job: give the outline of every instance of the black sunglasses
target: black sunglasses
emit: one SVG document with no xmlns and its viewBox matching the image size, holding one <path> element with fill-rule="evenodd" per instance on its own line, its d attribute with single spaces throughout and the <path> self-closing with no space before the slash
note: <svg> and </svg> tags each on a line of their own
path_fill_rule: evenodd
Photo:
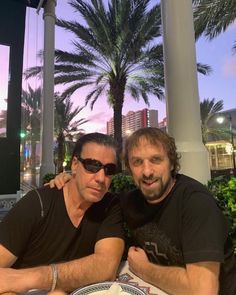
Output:
<svg viewBox="0 0 236 295">
<path fill-rule="evenodd" d="M 81 162 L 83 166 L 87 171 L 92 173 L 96 173 L 102 169 L 104 169 L 104 172 L 106 176 L 112 175 L 116 174 L 117 168 L 115 164 L 111 163 L 109 163 L 104 165 L 99 161 L 94 159 L 86 158 L 88 159 L 83 159 L 77 156 L 77 159 Z"/>
</svg>

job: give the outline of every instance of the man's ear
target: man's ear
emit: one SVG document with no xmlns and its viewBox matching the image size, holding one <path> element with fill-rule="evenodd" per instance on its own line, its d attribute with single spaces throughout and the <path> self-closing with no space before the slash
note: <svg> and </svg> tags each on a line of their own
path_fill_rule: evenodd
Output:
<svg viewBox="0 0 236 295">
<path fill-rule="evenodd" d="M 71 167 L 72 176 L 73 175 L 75 175 L 78 167 L 78 162 L 77 157 L 74 156 L 72 160 Z"/>
</svg>

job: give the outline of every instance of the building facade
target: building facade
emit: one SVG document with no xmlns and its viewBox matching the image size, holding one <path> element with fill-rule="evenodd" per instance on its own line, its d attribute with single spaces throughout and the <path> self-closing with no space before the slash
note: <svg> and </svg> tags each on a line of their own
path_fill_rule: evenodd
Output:
<svg viewBox="0 0 236 295">
<path fill-rule="evenodd" d="M 164 117 L 162 121 L 158 123 L 158 128 L 161 129 L 161 130 L 166 132 L 167 130 L 167 119 L 165 116 L 165 119 Z"/>
<path fill-rule="evenodd" d="M 223 174 L 227 174 L 227 170 L 231 174 L 236 175 L 236 148 L 235 150 L 236 142 L 236 109 L 231 109 L 226 111 L 216 114 L 213 118 L 209 125 L 212 128 L 221 130 L 221 135 L 209 137 L 207 143 L 206 141 L 206 146 L 209 153 L 209 159 L 211 171 L 213 176 L 215 176 Z"/>
<path fill-rule="evenodd" d="M 158 111 L 156 110 L 150 110 L 145 108 L 145 109 L 134 112 L 135 111 L 129 111 L 126 115 L 122 116 L 122 136 L 125 137 L 127 136 L 138 129 L 146 127 L 158 127 Z M 107 123 L 107 134 L 109 135 L 113 135 L 114 133 L 114 122 L 112 117 Z"/>
<path fill-rule="evenodd" d="M 232 174 L 236 176 L 236 108 L 221 112 L 215 114 L 208 123 L 208 127 L 214 132 L 209 135 L 205 144 L 208 152 L 209 162 L 211 172 L 212 176 Z M 167 118 L 164 118 L 163 121 L 159 122 L 158 126 L 162 131 L 167 131 Z"/>
</svg>

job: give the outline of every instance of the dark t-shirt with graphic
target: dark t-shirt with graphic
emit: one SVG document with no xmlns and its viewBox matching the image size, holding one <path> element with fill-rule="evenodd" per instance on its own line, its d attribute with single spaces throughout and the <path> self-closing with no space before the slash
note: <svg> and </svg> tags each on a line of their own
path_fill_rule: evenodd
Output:
<svg viewBox="0 0 236 295">
<path fill-rule="evenodd" d="M 79 226 L 75 227 L 71 222 L 66 209 L 62 190 L 52 189 L 46 187 L 38 189 L 40 199 L 35 190 L 30 192 L 19 201 L 3 220 L 0 224 L 0 243 L 4 246 L 18 258 L 16 262 L 13 266 L 15 268 L 20 268 L 65 261 L 83 257 L 94 253 L 94 247 L 96 242 L 101 239 L 109 237 L 118 237 L 123 239 L 123 224 L 120 206 L 119 199 L 108 192 L 101 201 L 92 205 L 86 212 Z"/>
<path fill-rule="evenodd" d="M 232 243 L 228 236 L 230 228 L 230 224 L 222 213 L 215 200 L 203 185 L 193 179 L 183 175 L 178 175 L 176 183 L 170 193 L 161 203 L 153 205 L 148 204 L 139 190 L 135 190 L 121 197 L 121 203 L 125 221 L 130 229 L 133 236 L 134 243 L 145 250 L 150 260 L 154 263 L 167 266 L 184 266 L 189 263 L 208 261 L 216 261 L 221 262 L 220 281 L 220 294 L 231 295 L 236 294 L 236 265 Z"/>
</svg>

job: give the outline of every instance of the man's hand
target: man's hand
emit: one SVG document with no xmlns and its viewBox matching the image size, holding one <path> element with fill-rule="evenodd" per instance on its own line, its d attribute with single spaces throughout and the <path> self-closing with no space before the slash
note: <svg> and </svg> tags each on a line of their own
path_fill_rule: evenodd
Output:
<svg viewBox="0 0 236 295">
<path fill-rule="evenodd" d="M 140 277 L 143 277 L 143 272 L 145 271 L 145 267 L 149 262 L 148 258 L 144 250 L 138 247 L 130 247 L 128 253 L 128 261 L 130 270 L 135 274 Z"/>
<path fill-rule="evenodd" d="M 28 291 L 29 290 L 25 284 L 21 284 L 19 277 L 14 269 L 8 268 L 0 268 L 0 294 L 6 293 L 8 294 L 17 293 L 23 293 Z"/>
<path fill-rule="evenodd" d="M 69 173 L 65 172 L 63 172 L 59 174 L 53 179 L 49 181 L 51 182 L 45 184 L 45 185 L 49 185 L 51 189 L 52 188 L 56 187 L 58 189 L 62 189 L 64 187 L 65 183 L 69 181 L 72 177 Z"/>
<path fill-rule="evenodd" d="M 49 291 L 48 295 L 66 295 L 67 293 L 63 291 L 57 290 L 54 291 L 50 292 Z"/>
<path fill-rule="evenodd" d="M 30 290 L 35 289 L 39 289 L 49 291 L 50 289 L 52 277 L 51 270 L 51 266 L 43 266 L 27 269 L 20 269 L 4 268 L 0 268 L 0 294 L 11 293 L 15 293 L 19 294 L 28 292 Z"/>
</svg>

